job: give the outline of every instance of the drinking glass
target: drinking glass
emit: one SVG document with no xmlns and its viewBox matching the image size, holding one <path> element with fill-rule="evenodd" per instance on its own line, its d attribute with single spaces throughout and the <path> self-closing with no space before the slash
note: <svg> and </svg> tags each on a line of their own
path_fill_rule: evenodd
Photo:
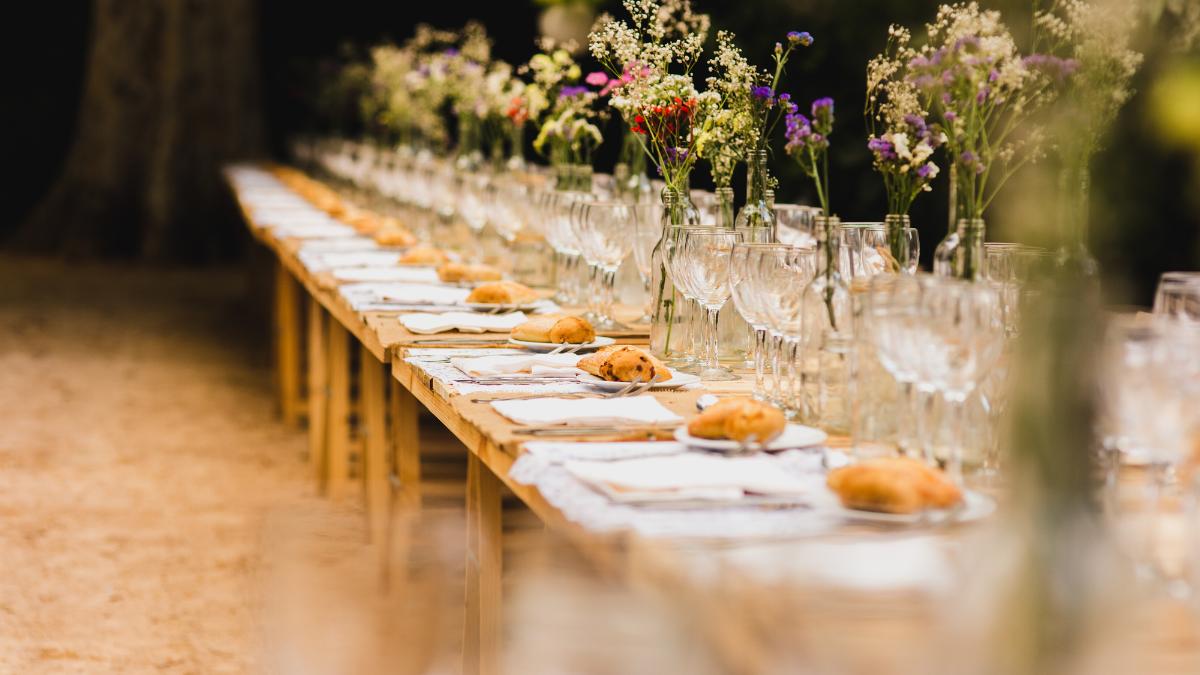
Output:
<svg viewBox="0 0 1200 675">
<path fill-rule="evenodd" d="M 666 361 L 667 365 L 685 372 L 694 372 L 697 365 L 696 335 L 697 331 L 696 321 L 697 315 L 694 298 L 690 296 L 680 272 L 678 252 L 682 249 L 687 230 L 697 226 L 681 225 L 670 225 L 662 240 L 661 254 L 665 264 L 664 268 L 670 281 L 683 301 L 683 311 L 688 315 L 680 321 L 680 327 L 685 331 L 678 344 L 683 348 L 675 350 L 672 356 Z"/>
<path fill-rule="evenodd" d="M 904 233 L 908 243 L 909 259 L 905 271 L 909 274 L 916 274 L 919 268 L 920 240 L 917 228 L 907 227 Z"/>
<path fill-rule="evenodd" d="M 898 421 L 898 444 L 902 450 L 922 452 L 929 463 L 935 461 L 928 435 L 927 420 L 924 412 L 936 391 L 932 386 L 919 386 L 917 352 L 913 341 L 916 328 L 921 321 L 919 313 L 921 287 L 919 281 L 910 276 L 881 276 L 872 279 L 866 301 L 864 326 L 867 342 L 875 347 L 878 360 L 900 385 L 905 410 Z"/>
<path fill-rule="evenodd" d="M 599 271 L 602 280 L 596 312 L 595 327 L 604 330 L 624 330 L 628 327 L 616 321 L 612 315 L 615 281 L 619 266 L 632 250 L 634 241 L 629 232 L 632 216 L 632 208 L 624 202 L 604 201 L 583 201 L 580 234 L 581 251 L 587 262 Z"/>
<path fill-rule="evenodd" d="M 785 246 L 779 248 L 763 249 L 757 279 L 760 297 L 776 338 L 773 359 L 776 401 L 786 409 L 790 418 L 798 418 L 804 415 L 798 358 L 802 335 L 804 307 L 803 302 L 804 291 L 816 273 L 816 248 Z"/>
<path fill-rule="evenodd" d="M 650 288 L 652 275 L 653 251 L 662 235 L 661 224 L 662 206 L 653 202 L 631 204 L 634 221 L 633 252 L 634 261 L 643 286 L 645 301 L 643 315 L 635 322 L 647 324 L 652 323 L 651 306 L 653 296 Z"/>
<path fill-rule="evenodd" d="M 765 373 L 768 353 L 767 342 L 770 319 L 763 302 L 762 290 L 756 281 L 761 277 L 755 273 L 763 264 L 763 252 L 786 249 L 787 245 L 779 244 L 740 241 L 733 248 L 730 264 L 730 288 L 735 308 L 754 331 L 753 356 L 755 379 L 754 399 L 766 400 Z"/>
<path fill-rule="evenodd" d="M 858 278 L 870 275 L 863 257 L 864 253 L 864 233 L 871 229 L 883 230 L 884 224 L 880 222 L 841 222 L 834 234 L 838 239 L 839 254 L 838 269 L 847 284 Z"/>
<path fill-rule="evenodd" d="M 820 209 L 805 205 L 776 203 L 774 207 L 776 218 L 776 225 L 775 240 L 781 243 L 805 247 L 815 246 L 816 242 L 813 232 L 814 218 L 821 213 Z"/>
<path fill-rule="evenodd" d="M 730 297 L 730 260 L 734 246 L 742 238 L 740 233 L 724 229 L 688 229 L 684 235 L 683 249 L 676 254 L 685 287 L 705 311 L 705 328 L 699 376 L 705 381 L 725 381 L 738 379 L 737 375 L 719 364 L 718 314 L 721 308 Z"/>
</svg>

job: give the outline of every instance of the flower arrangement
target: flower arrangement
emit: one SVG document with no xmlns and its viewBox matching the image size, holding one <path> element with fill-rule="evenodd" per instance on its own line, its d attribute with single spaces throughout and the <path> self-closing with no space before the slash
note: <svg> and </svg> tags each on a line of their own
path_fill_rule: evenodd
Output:
<svg viewBox="0 0 1200 675">
<path fill-rule="evenodd" d="M 591 76 L 581 85 L 582 70 L 566 48 L 545 42 L 541 52 L 533 56 L 522 70 L 531 74 L 533 81 L 525 86 L 521 97 L 532 103 L 527 116 L 538 124 L 539 131 L 533 145 L 538 152 L 548 157 L 553 164 L 590 164 L 592 151 L 602 142 L 603 137 L 597 122 L 604 118 L 604 112 L 597 106 L 602 94 L 596 88 L 605 84 Z"/>
<path fill-rule="evenodd" d="M 832 98 L 824 97 L 811 102 L 811 119 L 798 112 L 788 113 L 785 118 L 785 150 L 797 162 L 804 173 L 812 179 L 823 214 L 827 218 L 831 216 L 829 194 L 828 157 L 829 137 L 833 130 L 834 118 L 834 102 Z"/>
<path fill-rule="evenodd" d="M 874 168 L 883 178 L 888 201 L 888 215 L 906 216 L 917 196 L 932 189 L 931 184 L 939 173 L 939 168 L 932 158 L 936 150 L 946 139 L 938 124 L 928 121 L 929 112 L 922 106 L 917 86 L 906 76 L 908 62 L 916 56 L 910 44 L 911 34 L 907 29 L 892 24 L 888 30 L 888 39 L 885 49 L 868 63 L 864 115 L 868 132 L 868 149 L 872 152 Z"/>
<path fill-rule="evenodd" d="M 1005 183 L 1022 165 L 1041 156 L 1042 133 L 1031 120 L 1033 114 L 1053 97 L 1053 85 L 1072 73 L 1072 63 L 1049 56 L 1023 58 L 998 11 L 981 10 L 976 2 L 940 6 L 935 21 L 926 26 L 927 44 L 911 53 L 904 79 L 920 94 L 922 108 L 932 111 L 946 135 L 945 144 L 955 171 L 958 216 L 978 220 Z"/>
<path fill-rule="evenodd" d="M 694 85 L 692 71 L 701 55 L 709 24 L 708 15 L 693 13 L 690 0 L 625 0 L 624 6 L 631 19 L 631 24 L 603 15 L 590 35 L 590 52 L 613 77 L 606 86 L 611 92 L 610 102 L 642 142 L 645 151 L 671 189 L 684 192 L 701 147 L 712 128 L 712 118 L 718 110 L 719 95 L 713 92 L 699 92 Z"/>
</svg>

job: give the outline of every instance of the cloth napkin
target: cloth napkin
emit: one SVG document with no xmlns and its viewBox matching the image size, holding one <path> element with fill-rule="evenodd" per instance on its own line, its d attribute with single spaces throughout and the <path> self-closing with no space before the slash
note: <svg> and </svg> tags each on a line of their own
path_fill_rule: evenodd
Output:
<svg viewBox="0 0 1200 675">
<path fill-rule="evenodd" d="M 369 237 L 356 236 L 352 237 L 327 239 L 314 239 L 306 240 L 299 249 L 301 254 L 318 254 L 338 252 L 361 252 L 382 250 L 381 246 Z"/>
<path fill-rule="evenodd" d="M 419 334 L 433 334 L 455 330 L 467 333 L 508 332 L 528 319 L 522 312 L 495 315 L 472 312 L 447 312 L 442 314 L 424 313 L 413 313 L 400 316 L 398 321 L 411 332 Z"/>
<path fill-rule="evenodd" d="M 582 357 L 577 354 L 523 354 L 521 355 L 510 355 L 452 358 L 450 363 L 468 375 L 473 377 L 517 374 L 554 375 L 572 376 L 579 372 L 575 365 Z"/>
<path fill-rule="evenodd" d="M 434 286 L 427 283 L 381 283 L 375 286 L 361 285 L 358 289 L 370 289 L 371 296 L 384 303 L 400 303 L 408 305 L 461 305 L 470 293 L 469 289 L 450 286 Z"/>
<path fill-rule="evenodd" d="M 529 425 L 582 424 L 667 424 L 681 422 L 683 418 L 666 408 L 652 395 L 610 399 L 560 399 L 551 397 L 521 400 L 495 401 L 491 404 L 497 412 L 516 423 Z"/>
<path fill-rule="evenodd" d="M 749 495 L 760 495 L 782 497 L 802 497 L 813 492 L 813 481 L 805 481 L 785 471 L 777 462 L 767 457 L 730 457 L 688 453 L 661 457 L 649 457 L 619 461 L 567 461 L 565 469 L 576 478 L 599 489 L 616 501 L 660 501 L 693 500 L 735 501 Z"/>
<path fill-rule="evenodd" d="M 435 269 L 424 267 L 360 267 L 358 268 L 350 268 L 336 269 L 331 273 L 336 280 L 348 282 L 402 282 L 426 284 L 438 284 L 438 277 Z"/>
<path fill-rule="evenodd" d="M 302 254 L 299 259 L 309 270 L 318 271 L 345 268 L 393 266 L 399 264 L 400 254 L 388 251 L 364 251 L 362 252 L 351 252 L 329 253 L 307 256 Z"/>
<path fill-rule="evenodd" d="M 330 223 L 325 224 L 319 223 L 308 224 L 290 225 L 272 228 L 272 232 L 277 236 L 283 238 L 310 239 L 322 239 L 340 237 L 353 237 L 359 234 L 352 227 L 340 224 Z"/>
</svg>

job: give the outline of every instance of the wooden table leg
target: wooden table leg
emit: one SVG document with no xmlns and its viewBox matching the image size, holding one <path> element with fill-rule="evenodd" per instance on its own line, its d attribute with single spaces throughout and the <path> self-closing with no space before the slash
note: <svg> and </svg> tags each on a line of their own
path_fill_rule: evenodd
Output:
<svg viewBox="0 0 1200 675">
<path fill-rule="evenodd" d="M 370 542 L 381 547 L 385 546 L 390 498 L 389 468 L 387 459 L 388 441 L 386 422 L 386 403 L 387 385 L 384 378 L 384 366 L 365 346 L 360 349 L 360 381 L 359 385 L 360 409 L 363 415 L 364 454 L 363 471 L 365 500 Z"/>
<path fill-rule="evenodd" d="M 467 525 L 466 610 L 463 652 L 463 675 L 494 675 L 499 670 L 501 626 L 501 580 L 502 564 L 501 523 L 501 482 L 475 454 L 471 453 L 468 458 L 466 505 Z"/>
<path fill-rule="evenodd" d="M 280 404 L 283 418 L 287 424 L 297 424 L 301 416 L 301 322 L 303 294 L 298 283 L 281 263 L 277 263 L 275 283 L 275 355 Z"/>
<path fill-rule="evenodd" d="M 325 310 L 315 298 L 310 298 L 308 317 L 308 393 L 307 401 L 308 413 L 309 464 L 319 486 L 324 485 L 327 478 L 328 463 L 327 446 L 327 412 L 329 385 L 328 372 L 328 343 Z"/>
<path fill-rule="evenodd" d="M 342 325 L 330 314 L 326 314 L 328 341 L 328 371 L 329 391 L 328 416 L 326 421 L 327 435 L 326 443 L 328 460 L 327 494 L 333 499 L 342 499 L 346 494 L 349 482 L 350 426 L 349 422 L 350 378 L 350 353 L 349 349 L 350 335 Z"/>
<path fill-rule="evenodd" d="M 419 510 L 421 506 L 421 455 L 419 423 L 420 402 L 397 380 L 391 377 L 390 415 L 392 422 L 391 444 L 392 464 L 399 483 L 399 504 L 406 509 Z"/>
</svg>

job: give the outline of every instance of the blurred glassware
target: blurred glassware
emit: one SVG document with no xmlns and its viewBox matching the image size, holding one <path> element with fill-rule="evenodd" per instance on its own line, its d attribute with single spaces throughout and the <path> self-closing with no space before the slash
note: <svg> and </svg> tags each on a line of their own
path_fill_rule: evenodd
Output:
<svg viewBox="0 0 1200 675">
<path fill-rule="evenodd" d="M 1200 321 L 1200 272 L 1182 272 L 1175 271 L 1162 273 L 1155 294 L 1153 309 L 1154 313 L 1194 322 Z"/>
<path fill-rule="evenodd" d="M 660 216 L 661 206 L 652 202 L 644 202 L 631 204 L 634 223 L 633 259 L 643 286 L 645 301 L 643 314 L 635 323 L 650 323 L 653 319 L 651 312 L 652 291 L 651 286 L 653 255 L 655 246 L 662 237 L 662 228 Z"/>
<path fill-rule="evenodd" d="M 787 411 L 789 418 L 800 419 L 806 417 L 805 401 L 802 395 L 802 385 L 799 359 L 802 355 L 804 307 L 803 303 L 805 290 L 812 281 L 817 269 L 816 247 L 783 246 L 763 249 L 756 284 L 774 339 L 772 366 L 774 382 L 774 401 Z"/>
<path fill-rule="evenodd" d="M 794 204 L 776 203 L 774 209 L 776 226 L 775 231 L 776 240 L 781 243 L 805 247 L 816 245 L 816 240 L 813 234 L 813 226 L 815 219 L 821 213 L 820 209 L 810 206 Z"/>
<path fill-rule="evenodd" d="M 677 253 L 685 287 L 704 310 L 704 337 L 702 344 L 700 378 L 705 381 L 726 381 L 739 379 L 737 375 L 719 364 L 718 313 L 730 296 L 730 261 L 734 247 L 741 238 L 740 233 L 722 228 L 706 229 L 692 228 L 685 232 L 683 250 Z"/>
<path fill-rule="evenodd" d="M 594 324 L 598 330 L 624 330 L 628 327 L 613 319 L 613 303 L 616 274 L 620 265 L 633 249 L 634 238 L 629 235 L 630 226 L 633 222 L 632 207 L 621 201 L 581 201 L 582 207 L 580 235 L 581 250 L 585 259 L 600 272 L 601 280 Z"/>
<path fill-rule="evenodd" d="M 730 285 L 734 306 L 754 332 L 752 351 L 755 379 L 754 397 L 764 401 L 767 397 L 765 378 L 768 354 L 768 328 L 771 319 L 763 301 L 764 293 L 760 285 L 761 275 L 755 273 L 767 263 L 763 259 L 764 252 L 787 249 L 787 245 L 740 241 L 734 248 L 730 263 Z"/>
<path fill-rule="evenodd" d="M 848 434 L 850 422 L 849 410 L 853 375 L 853 316 L 851 296 L 845 279 L 839 269 L 839 218 L 822 216 L 817 218 L 813 228 L 817 238 L 816 269 L 811 282 L 806 285 L 801 299 L 803 335 L 799 362 L 803 400 L 801 404 L 807 423 L 819 426 L 832 433 Z"/>
</svg>

